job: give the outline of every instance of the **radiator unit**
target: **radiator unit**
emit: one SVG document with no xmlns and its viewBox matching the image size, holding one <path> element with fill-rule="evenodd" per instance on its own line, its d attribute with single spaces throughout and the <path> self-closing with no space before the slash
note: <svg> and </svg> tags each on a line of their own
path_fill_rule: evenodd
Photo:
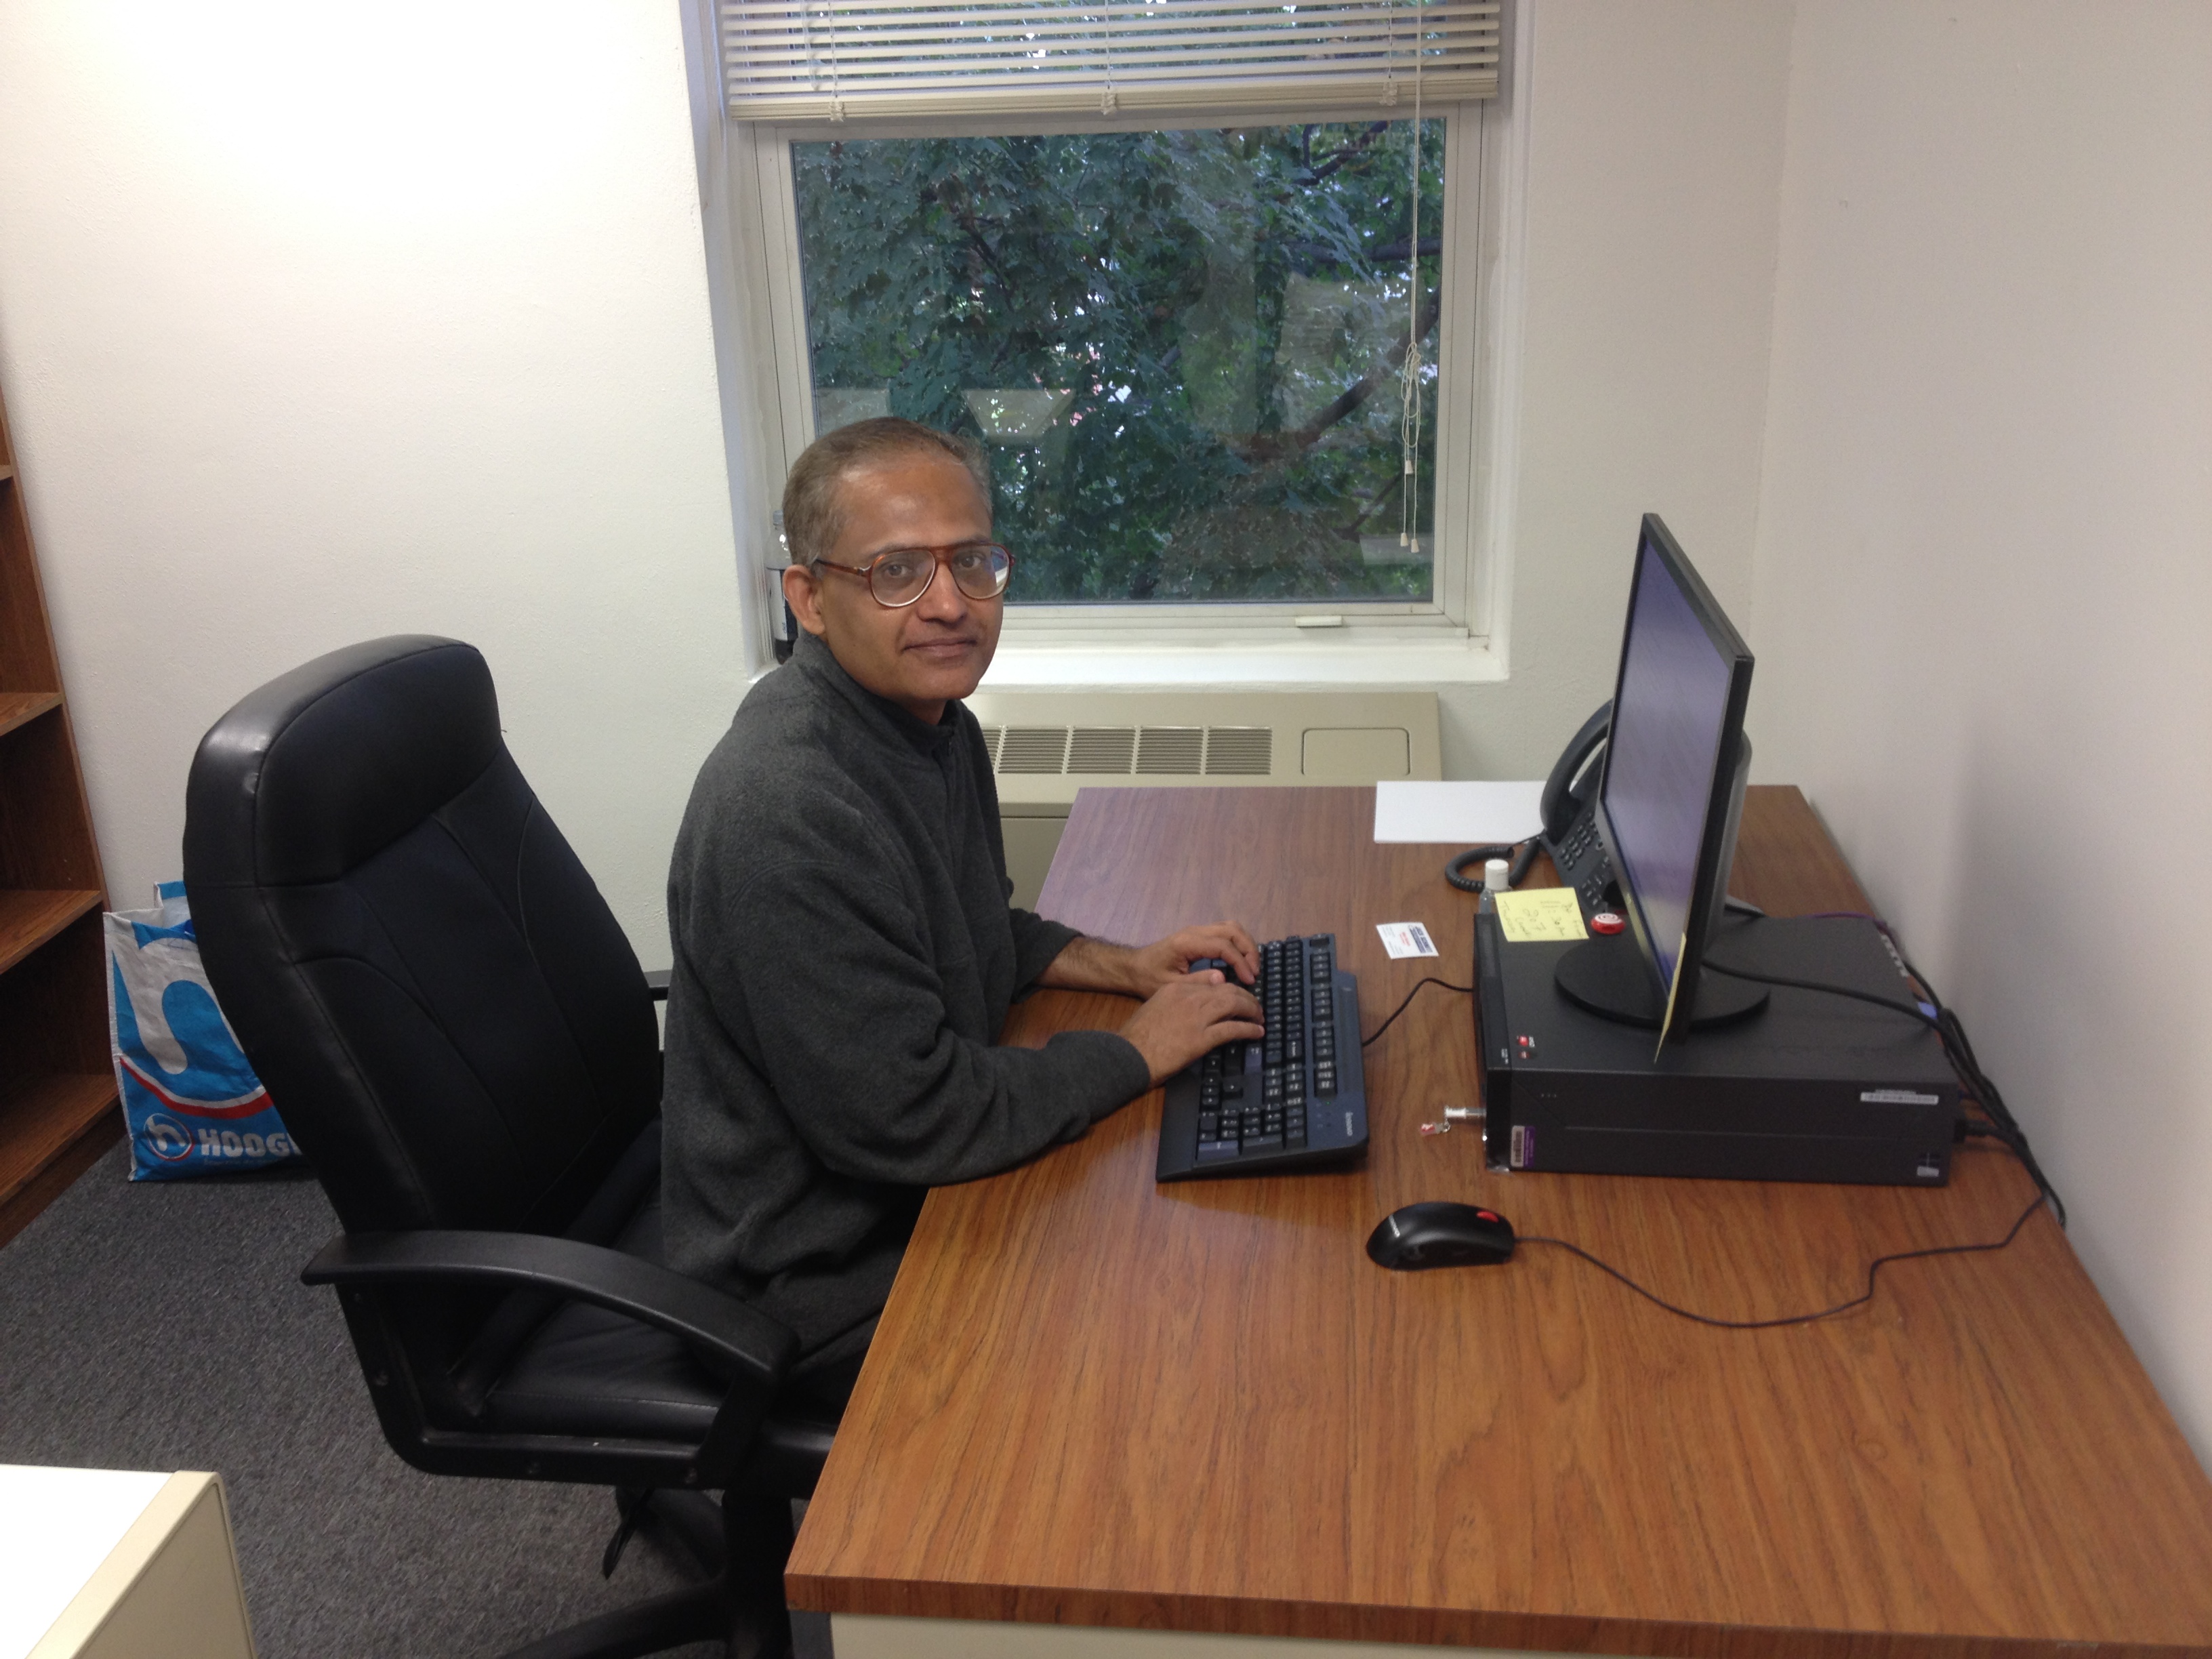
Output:
<svg viewBox="0 0 2212 1659">
<path fill-rule="evenodd" d="M 1368 785 L 1386 779 L 1435 779 L 1440 776 L 1437 708 L 1434 693 L 1164 692 L 1139 693 L 993 692 L 986 689 L 968 699 L 992 754 L 1015 904 L 1033 908 L 1079 788 L 1105 787 Z"/>
</svg>

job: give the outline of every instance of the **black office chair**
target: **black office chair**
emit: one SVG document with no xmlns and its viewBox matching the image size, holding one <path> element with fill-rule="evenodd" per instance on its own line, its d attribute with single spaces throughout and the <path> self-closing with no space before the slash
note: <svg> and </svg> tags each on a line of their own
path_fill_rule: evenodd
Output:
<svg viewBox="0 0 2212 1659">
<path fill-rule="evenodd" d="M 605 902 L 507 754 L 487 665 L 467 644 L 401 635 L 319 657 L 242 699 L 203 738 L 189 775 L 184 871 L 206 968 L 221 1004 L 346 1228 L 304 1271 L 307 1284 L 336 1285 L 387 1440 L 405 1461 L 429 1473 L 602 1484 L 617 1488 L 625 1538 L 644 1492 L 721 1491 L 723 1571 L 711 1582 L 614 1613 L 520 1649 L 512 1659 L 614 1659 L 707 1639 L 772 1654 L 789 1644 L 781 1578 L 792 1540 L 790 1500 L 812 1492 L 835 1425 L 778 1408 L 778 1391 L 797 1347 L 791 1332 L 735 1298 L 660 1266 L 659 1045 L 647 980 Z"/>
</svg>

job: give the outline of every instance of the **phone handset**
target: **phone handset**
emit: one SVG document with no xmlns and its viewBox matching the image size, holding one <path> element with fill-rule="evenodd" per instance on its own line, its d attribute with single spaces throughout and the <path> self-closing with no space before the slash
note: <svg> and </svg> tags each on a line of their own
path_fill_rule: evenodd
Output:
<svg viewBox="0 0 2212 1659">
<path fill-rule="evenodd" d="M 1612 705 L 1610 700 L 1601 705 L 1577 732 L 1559 757 L 1544 787 L 1540 805 L 1543 839 L 1555 848 L 1579 821 L 1595 817 L 1596 794 L 1602 773 L 1603 751 L 1609 728 Z"/>
<path fill-rule="evenodd" d="M 1552 854 L 1564 884 L 1574 887 L 1593 848 L 1602 862 L 1603 854 L 1595 830 L 1595 806 L 1612 708 L 1610 699 L 1599 706 L 1569 741 L 1548 777 L 1540 800 L 1540 835 L 1518 845 L 1477 848 L 1455 858 L 1447 867 L 1447 879 L 1463 890 L 1480 891 L 1480 882 L 1462 872 L 1492 857 L 1513 856 L 1508 884 L 1518 885 L 1540 848 Z"/>
</svg>

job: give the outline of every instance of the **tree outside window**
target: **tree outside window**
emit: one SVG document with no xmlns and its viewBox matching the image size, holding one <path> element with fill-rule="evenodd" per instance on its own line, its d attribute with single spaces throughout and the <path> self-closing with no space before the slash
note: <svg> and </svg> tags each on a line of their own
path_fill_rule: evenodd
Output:
<svg viewBox="0 0 2212 1659">
<path fill-rule="evenodd" d="M 1444 122 L 1421 122 L 1419 224 L 1413 219 L 1413 122 L 1406 120 L 1026 137 L 836 140 L 791 145 L 817 430 L 888 412 L 981 438 L 993 455 L 998 532 L 1018 553 L 1015 604 L 1360 601 L 1425 604 L 1433 600 L 1434 421 L 1422 421 L 1408 477 L 1401 422 L 1407 334 L 1419 341 L 1422 405 L 1436 409 Z"/>
</svg>

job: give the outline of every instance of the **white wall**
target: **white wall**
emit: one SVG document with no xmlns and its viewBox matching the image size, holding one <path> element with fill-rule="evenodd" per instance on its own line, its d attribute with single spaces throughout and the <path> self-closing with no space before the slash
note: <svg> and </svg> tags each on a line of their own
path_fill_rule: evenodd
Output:
<svg viewBox="0 0 2212 1659">
<path fill-rule="evenodd" d="M 321 650 L 387 632 L 444 632 L 479 644 L 493 666 L 512 749 L 651 965 L 667 959 L 661 895 L 668 848 L 693 774 L 743 690 L 738 595 L 678 11 L 670 2 L 552 4 L 523 27 L 513 5 L 408 0 L 363 11 L 252 0 L 184 7 L 144 0 L 9 0 L 0 9 L 0 366 L 112 893 L 128 904 L 178 872 L 184 776 L 198 735 L 243 691 Z"/>
<path fill-rule="evenodd" d="M 661 869 L 691 774 L 741 691 L 742 646 L 678 20 L 672 0 L 561 7 L 526 31 L 506 4 L 389 5 L 374 20 L 256 0 L 179 9 L 141 0 L 13 0 L 0 8 L 0 356 L 112 888 L 123 902 L 176 871 L 183 775 L 196 737 L 241 691 L 320 649 L 386 631 L 426 629 L 472 639 L 491 657 L 515 752 L 651 963 L 662 959 Z M 1450 775 L 1536 775 L 1607 690 L 1634 522 L 1647 507 L 1664 513 L 1730 604 L 1747 598 L 1786 77 L 1788 12 L 1764 0 L 1546 0 L 1519 13 L 1529 29 L 1527 313 L 1510 682 L 1446 695 L 1445 763 Z"/>
<path fill-rule="evenodd" d="M 1769 424 L 1751 631 L 1759 660 L 1753 707 L 1762 774 L 1801 782 L 1915 954 L 1959 1009 L 2073 1212 L 2072 1240 L 2201 1457 L 2212 1447 L 2212 898 L 2199 872 L 2212 805 L 2212 9 L 2191 0 L 2081 6 L 2049 0 L 1802 0 L 1794 41 Z"/>
<path fill-rule="evenodd" d="M 1610 695 L 1638 525 L 1644 511 L 1660 512 L 1731 611 L 1748 612 L 1788 75 L 1790 9 L 1770 0 L 1538 0 L 1516 7 L 1516 26 L 1533 32 L 1533 65 L 1515 91 L 1528 143 L 1522 382 L 1507 682 L 1448 690 L 1441 706 L 1446 776 L 1540 778 L 1594 707 Z"/>
</svg>

